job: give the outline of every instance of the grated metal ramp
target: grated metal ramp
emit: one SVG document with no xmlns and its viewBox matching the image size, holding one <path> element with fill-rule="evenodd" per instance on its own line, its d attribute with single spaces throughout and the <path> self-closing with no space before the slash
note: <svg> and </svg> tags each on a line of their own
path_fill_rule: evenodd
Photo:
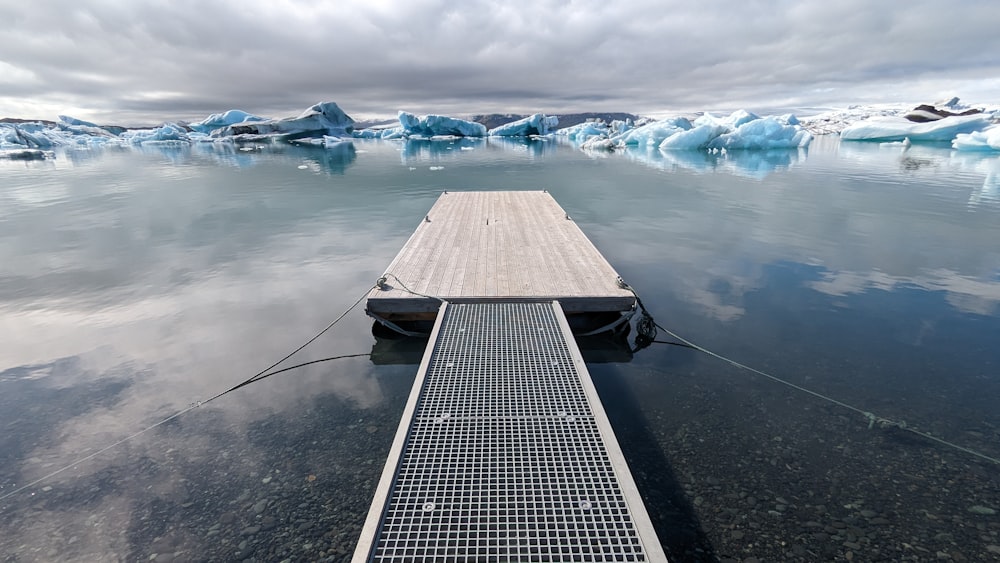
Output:
<svg viewBox="0 0 1000 563">
<path fill-rule="evenodd" d="M 666 561 L 639 495 L 558 302 L 453 304 L 442 306 L 354 557 L 356 562 Z"/>
</svg>

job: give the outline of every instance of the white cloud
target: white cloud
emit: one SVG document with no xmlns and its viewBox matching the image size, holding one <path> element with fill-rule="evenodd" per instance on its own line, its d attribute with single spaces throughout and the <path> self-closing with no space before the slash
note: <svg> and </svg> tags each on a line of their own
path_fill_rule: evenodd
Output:
<svg viewBox="0 0 1000 563">
<path fill-rule="evenodd" d="M 4 73 L 5 95 L 0 96 L 0 116 L 33 108 L 54 117 L 70 99 L 86 119 L 195 118 L 234 106 L 265 115 L 287 115 L 320 100 L 335 100 L 350 113 L 392 113 L 398 109 L 438 112 L 612 110 L 641 112 L 882 101 L 886 96 L 916 102 L 931 100 L 947 89 L 965 97 L 996 92 L 978 85 L 999 79 L 1000 65 L 992 53 L 1000 51 L 999 16 L 990 2 L 968 2 L 957 9 L 926 1 L 900 2 L 657 2 L 634 0 L 610 3 L 530 0 L 450 2 L 446 1 L 227 2 L 115 3 L 82 0 L 70 2 L 19 3 L 0 6 L 2 63 L 21 72 Z M 27 107 L 24 100 L 41 98 L 46 102 Z"/>
</svg>

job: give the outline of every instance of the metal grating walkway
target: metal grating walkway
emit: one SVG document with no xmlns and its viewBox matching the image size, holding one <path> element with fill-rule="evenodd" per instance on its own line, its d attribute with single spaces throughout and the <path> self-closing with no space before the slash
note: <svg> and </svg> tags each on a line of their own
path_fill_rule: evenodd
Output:
<svg viewBox="0 0 1000 563">
<path fill-rule="evenodd" d="M 442 308 L 353 560 L 358 562 L 469 561 L 497 562 L 530 561 L 666 561 L 558 302 L 453 304 Z"/>
</svg>

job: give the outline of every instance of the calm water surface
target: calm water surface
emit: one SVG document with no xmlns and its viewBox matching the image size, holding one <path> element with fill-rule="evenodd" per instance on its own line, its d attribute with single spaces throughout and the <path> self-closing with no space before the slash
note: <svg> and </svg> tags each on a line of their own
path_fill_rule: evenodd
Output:
<svg viewBox="0 0 1000 563">
<path fill-rule="evenodd" d="M 548 189 L 638 293 L 660 324 L 707 348 L 815 391 L 997 458 L 1000 450 L 1000 156 L 959 154 L 942 147 L 845 144 L 821 137 L 806 151 L 720 155 L 647 153 L 589 154 L 553 142 L 359 143 L 354 153 L 269 145 L 256 152 L 211 148 L 61 153 L 54 162 L 0 162 L 0 495 L 0 551 L 6 561 L 72 561 L 345 560 L 353 549 L 416 370 L 423 342 L 377 340 L 360 308 L 294 359 L 302 362 L 341 354 L 374 353 L 279 374 L 204 405 L 81 463 L 76 461 L 249 377 L 311 337 L 366 292 L 443 190 Z M 897 429 L 875 427 L 853 412 L 690 350 L 659 343 L 632 354 L 620 342 L 588 342 L 591 371 L 665 548 L 674 561 L 995 560 L 1000 552 L 1000 466 Z M 69 465 L 68 469 L 14 495 L 15 489 Z"/>
</svg>

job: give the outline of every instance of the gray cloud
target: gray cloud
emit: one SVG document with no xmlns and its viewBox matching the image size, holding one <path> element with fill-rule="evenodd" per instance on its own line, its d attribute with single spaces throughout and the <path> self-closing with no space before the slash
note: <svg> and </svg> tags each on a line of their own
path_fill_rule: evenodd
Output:
<svg viewBox="0 0 1000 563">
<path fill-rule="evenodd" d="M 53 118 L 59 112 L 102 120 L 155 121 L 170 118 L 192 119 L 234 107 L 265 115 L 289 115 L 319 100 L 335 100 L 351 114 L 390 114 L 399 109 L 424 112 L 623 110 L 642 113 L 736 107 L 806 106 L 889 101 L 922 102 L 953 93 L 974 102 L 994 102 L 1000 83 L 1000 33 L 1000 15 L 990 1 L 968 1 L 954 7 L 928 1 L 727 1 L 705 2 L 627 0 L 619 2 L 542 1 L 532 0 L 450 2 L 446 0 L 302 2 L 109 2 L 75 0 L 0 4 L 0 115 Z"/>
</svg>

